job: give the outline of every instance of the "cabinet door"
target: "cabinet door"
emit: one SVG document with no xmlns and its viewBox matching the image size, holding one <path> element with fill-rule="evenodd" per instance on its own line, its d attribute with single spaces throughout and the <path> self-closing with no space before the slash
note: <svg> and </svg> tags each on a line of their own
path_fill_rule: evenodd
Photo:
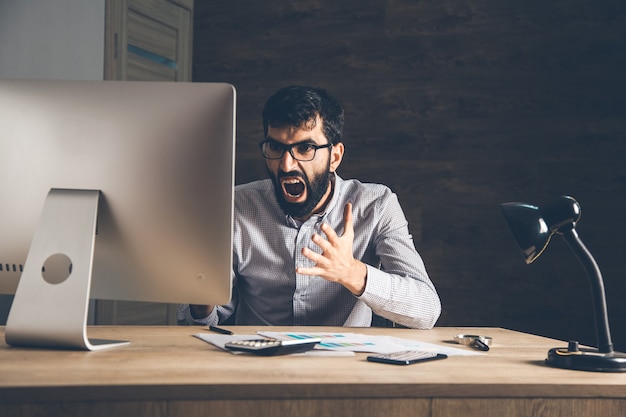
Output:
<svg viewBox="0 0 626 417">
<path fill-rule="evenodd" d="M 191 81 L 192 52 L 193 0 L 106 0 L 105 45 L 105 61 L 104 78 L 110 80 L 173 81 Z"/>
<path fill-rule="evenodd" d="M 191 81 L 192 51 L 193 0 L 106 0 L 105 45 L 105 57 L 104 80 L 149 81 Z M 96 324 L 111 324 L 154 325 L 175 324 L 175 305 L 170 304 L 103 300 L 95 300 L 92 321 Z"/>
</svg>

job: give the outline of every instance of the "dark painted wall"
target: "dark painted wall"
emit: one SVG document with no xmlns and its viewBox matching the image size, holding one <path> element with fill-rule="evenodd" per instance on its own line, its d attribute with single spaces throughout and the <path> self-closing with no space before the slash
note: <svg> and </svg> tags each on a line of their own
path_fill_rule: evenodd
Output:
<svg viewBox="0 0 626 417">
<path fill-rule="evenodd" d="M 440 293 L 444 309 L 438 325 L 499 326 L 565 339 L 576 339 L 595 345 L 588 279 L 561 238 L 555 239 L 545 255 L 529 267 L 523 263 L 498 207 L 505 201 L 545 202 L 565 193 L 578 198 L 584 211 L 577 230 L 597 260 L 604 274 L 613 338 L 620 350 L 626 350 L 626 266 L 623 261 L 626 254 L 626 163 L 626 37 L 626 4 L 621 0 L 429 0 L 272 1 L 196 1 L 194 49 L 194 81 L 228 81 L 238 88 L 237 183 L 264 177 L 264 167 L 256 146 L 262 135 L 260 112 L 266 97 L 285 84 L 302 83 L 323 86 L 338 97 L 346 109 L 345 141 L 347 153 L 339 175 L 388 184 L 400 196 L 417 246 Z"/>
</svg>

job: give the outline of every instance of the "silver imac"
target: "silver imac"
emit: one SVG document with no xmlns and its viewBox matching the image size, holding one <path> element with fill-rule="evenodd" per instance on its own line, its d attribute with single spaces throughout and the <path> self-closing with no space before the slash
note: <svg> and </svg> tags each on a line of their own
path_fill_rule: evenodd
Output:
<svg viewBox="0 0 626 417">
<path fill-rule="evenodd" d="M 0 80 L 0 293 L 15 295 L 7 321 L 5 338 L 8 345 L 97 350 L 126 343 L 88 339 L 86 333 L 89 298 L 177 303 L 222 304 L 231 300 L 231 286 L 236 94 L 233 85 L 220 83 Z"/>
</svg>

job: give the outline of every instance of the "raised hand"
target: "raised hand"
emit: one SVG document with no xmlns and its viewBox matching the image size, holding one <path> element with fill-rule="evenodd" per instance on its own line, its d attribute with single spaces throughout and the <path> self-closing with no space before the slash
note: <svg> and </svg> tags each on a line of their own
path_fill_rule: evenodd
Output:
<svg viewBox="0 0 626 417">
<path fill-rule="evenodd" d="M 344 209 L 344 232 L 340 237 L 327 223 L 320 226 L 327 239 L 315 233 L 312 237 L 312 242 L 322 249 L 323 253 L 319 254 L 306 247 L 301 251 L 304 256 L 314 262 L 315 266 L 307 268 L 298 266 L 295 271 L 300 274 L 319 276 L 329 281 L 339 283 L 356 295 L 360 295 L 364 292 L 367 275 L 367 268 L 364 263 L 354 258 L 353 251 L 354 234 L 352 212 L 352 203 L 347 203 Z"/>
</svg>

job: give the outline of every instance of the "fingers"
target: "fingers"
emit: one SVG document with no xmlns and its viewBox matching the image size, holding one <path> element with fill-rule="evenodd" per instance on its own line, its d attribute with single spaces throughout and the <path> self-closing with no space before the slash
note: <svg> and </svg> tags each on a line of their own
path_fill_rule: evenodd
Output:
<svg viewBox="0 0 626 417">
<path fill-rule="evenodd" d="M 300 274 L 319 276 L 329 281 L 339 283 L 356 295 L 361 295 L 364 290 L 367 277 L 367 268 L 364 263 L 354 258 L 352 249 L 354 236 L 352 209 L 352 203 L 347 203 L 344 208 L 343 218 L 344 222 L 344 231 L 340 238 L 328 224 L 322 224 L 321 231 L 325 234 L 326 238 L 318 234 L 312 235 L 312 241 L 323 251 L 319 253 L 307 247 L 303 248 L 301 253 L 315 265 L 309 267 L 298 266 L 295 271 Z"/>
<path fill-rule="evenodd" d="M 302 249 L 302 254 L 314 263 L 314 267 L 308 268 L 299 267 L 298 272 L 306 274 L 312 274 L 326 277 L 338 275 L 345 269 L 346 265 L 350 265 L 354 260 L 352 251 L 352 247 L 354 234 L 352 219 L 352 204 L 348 203 L 344 208 L 344 230 L 341 238 L 332 227 L 325 223 L 321 225 L 321 230 L 325 235 L 325 237 L 318 234 L 312 235 L 312 242 L 321 249 L 321 253 L 306 247 Z"/>
<path fill-rule="evenodd" d="M 344 208 L 344 235 L 348 233 L 348 234 L 352 235 L 354 231 L 353 230 L 353 224 L 352 207 L 352 203 L 347 203 Z"/>
<path fill-rule="evenodd" d="M 326 259 L 323 254 L 319 254 L 309 248 L 305 247 L 302 250 L 302 254 L 307 258 L 312 261 L 316 264 L 324 263 L 325 259 Z"/>
<path fill-rule="evenodd" d="M 311 239 L 317 246 L 321 248 L 323 253 L 327 253 L 334 248 L 337 243 L 339 239 L 334 230 L 325 224 L 321 226 L 321 230 L 325 233 L 327 238 L 325 239 L 318 234 L 314 234 Z"/>
</svg>

